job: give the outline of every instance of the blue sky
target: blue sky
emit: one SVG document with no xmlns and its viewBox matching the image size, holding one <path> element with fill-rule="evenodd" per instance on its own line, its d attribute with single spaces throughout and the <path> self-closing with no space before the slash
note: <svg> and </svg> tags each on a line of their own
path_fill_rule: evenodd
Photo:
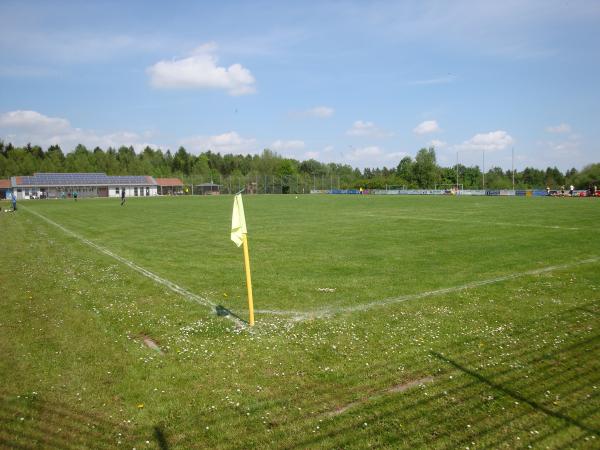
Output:
<svg viewBox="0 0 600 450">
<path fill-rule="evenodd" d="M 59 145 L 70 152 L 78 142 L 90 147 L 132 145 L 138 150 L 148 145 L 174 151 L 181 145 L 194 154 L 210 149 L 224 153 L 259 153 L 266 147 L 288 157 L 343 163 L 358 167 L 395 167 L 403 156 L 414 156 L 420 147 L 434 145 L 440 164 L 450 166 L 456 162 L 481 166 L 484 151 L 486 168 L 497 166 L 510 169 L 514 147 L 515 168 L 557 166 L 563 170 L 600 161 L 600 1 L 420 1 L 386 2 L 339 1 L 165 2 L 140 1 L 40 2 L 3 0 L 0 4 L 0 139 L 17 144 Z"/>
</svg>

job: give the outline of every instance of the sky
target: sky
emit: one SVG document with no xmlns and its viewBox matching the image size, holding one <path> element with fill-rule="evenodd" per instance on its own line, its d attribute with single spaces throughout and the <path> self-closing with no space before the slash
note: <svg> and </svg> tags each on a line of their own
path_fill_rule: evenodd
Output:
<svg viewBox="0 0 600 450">
<path fill-rule="evenodd" d="M 181 145 L 194 155 L 207 150 L 224 153 L 256 154 L 268 147 L 282 156 L 347 164 L 356 167 L 396 167 L 404 156 L 414 157 L 420 148 L 434 146 L 440 166 L 460 164 L 521 170 L 526 167 L 570 169 L 600 161 L 600 1 L 567 0 L 439 1 L 188 1 L 1 1 L 0 9 L 0 139 L 14 144 L 59 145 L 66 153 L 82 142 L 87 148 L 132 145 L 138 152 L 147 145 L 175 152 Z"/>
</svg>

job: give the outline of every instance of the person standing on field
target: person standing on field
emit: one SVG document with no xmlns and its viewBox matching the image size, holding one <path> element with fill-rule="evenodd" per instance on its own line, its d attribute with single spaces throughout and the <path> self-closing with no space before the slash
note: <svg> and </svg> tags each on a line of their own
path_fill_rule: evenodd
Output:
<svg viewBox="0 0 600 450">
<path fill-rule="evenodd" d="M 16 197 L 13 191 L 11 191 L 11 199 L 13 211 L 16 211 L 17 209 L 17 202 Z"/>
<path fill-rule="evenodd" d="M 125 197 L 126 193 L 125 192 L 125 188 L 123 188 L 121 192 L 121 206 L 123 206 L 125 202 Z"/>
<path fill-rule="evenodd" d="M 574 195 L 574 189 L 575 189 L 573 185 L 570 185 L 570 189 L 569 193 L 571 197 Z"/>
</svg>

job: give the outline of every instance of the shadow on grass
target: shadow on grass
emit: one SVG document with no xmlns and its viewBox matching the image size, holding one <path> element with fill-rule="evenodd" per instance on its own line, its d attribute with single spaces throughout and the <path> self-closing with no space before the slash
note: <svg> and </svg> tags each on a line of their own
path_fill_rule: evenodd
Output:
<svg viewBox="0 0 600 450">
<path fill-rule="evenodd" d="M 5 448 L 27 449 L 48 448 L 74 448 L 107 449 L 114 448 L 122 444 L 128 444 L 136 441 L 132 428 L 108 419 L 93 411 L 84 411 L 64 403 L 48 400 L 40 396 L 24 396 L 18 397 L 1 395 L 0 400 L 0 447 Z"/>
<path fill-rule="evenodd" d="M 217 305 L 215 308 L 215 313 L 216 311 L 217 316 L 222 317 L 231 316 L 244 323 L 244 324 L 248 324 L 248 322 L 227 308 L 221 305 Z"/>
<path fill-rule="evenodd" d="M 169 448 L 166 438 L 161 426 L 155 426 L 154 429 L 154 435 L 160 450 L 168 450 Z"/>
<path fill-rule="evenodd" d="M 148 439 L 148 429 L 128 426 L 123 423 L 110 420 L 95 412 L 87 412 L 64 403 L 48 400 L 39 396 L 8 396 L 0 395 L 0 448 L 7 448 L 25 450 L 44 448 L 65 449 L 69 448 L 108 449 L 123 447 L 131 448 Z M 169 450 L 169 445 L 162 425 L 155 425 L 153 429 L 155 441 L 160 450 Z"/>
<path fill-rule="evenodd" d="M 196 413 L 204 426 L 233 425 L 251 438 L 252 446 L 286 448 L 358 448 L 368 446 L 398 448 L 455 448 L 467 446 L 473 441 L 492 447 L 516 446 L 515 437 L 537 429 L 540 435 L 528 434 L 521 442 L 556 448 L 574 446 L 599 430 L 591 423 L 598 413 L 596 397 L 583 407 L 577 403 L 589 390 L 600 374 L 593 359 L 599 350 L 600 335 L 592 331 L 595 323 L 594 308 L 590 305 L 589 311 L 583 308 L 561 311 L 555 316 L 578 327 L 570 330 L 568 340 L 558 345 L 551 339 L 538 346 L 528 344 L 534 337 L 540 343 L 540 337 L 524 325 L 498 342 L 506 346 L 501 352 L 496 348 L 480 349 L 477 337 L 449 343 L 442 350 L 415 352 L 413 376 L 434 375 L 432 386 L 421 392 L 418 388 L 406 392 L 382 395 L 379 399 L 358 404 L 339 416 L 321 421 L 322 414 L 341 404 L 352 403 L 353 394 L 368 391 L 375 380 L 396 378 L 389 373 L 393 366 L 387 359 L 365 370 L 365 378 L 357 381 L 355 372 L 331 381 L 309 376 L 297 395 L 275 398 L 260 394 L 248 409 L 224 408 L 217 414 Z M 0 447 L 23 449 L 42 448 L 116 448 L 118 433 L 123 433 L 123 448 L 139 439 L 147 440 L 152 431 L 156 447 L 169 449 L 168 436 L 172 447 L 187 448 L 197 446 L 200 435 L 186 428 L 167 436 L 163 425 L 134 430 L 121 423 L 114 423 L 93 412 L 82 412 L 69 406 L 38 400 L 17 400 L 12 396 L 7 403 L 0 394 Z M 560 409 L 544 405 L 544 392 L 556 389 L 562 399 Z M 228 435 L 217 438 L 222 448 L 236 447 Z M 456 371 L 464 374 L 450 382 L 442 374 Z M 267 418 L 269 411 L 286 409 L 281 417 Z M 302 405 L 302 413 L 288 416 L 287 410 Z M 512 399 L 516 399 L 528 406 L 512 407 Z M 228 315 L 232 312 L 219 305 L 216 310 Z M 494 395 L 494 401 L 485 400 L 489 393 Z M 440 366 L 445 368 L 439 374 L 433 371 Z M 562 323 L 549 320 L 553 328 Z M 311 392 L 310 396 L 302 395 L 301 390 Z M 25 417 L 25 424 L 19 424 L 20 417 Z M 246 418 L 247 410 L 253 418 Z M 289 419 L 295 419 L 291 427 Z"/>
<path fill-rule="evenodd" d="M 308 418 L 299 436 L 311 436 L 281 447 L 291 449 L 322 446 L 341 448 L 363 446 L 402 448 L 456 448 L 469 446 L 476 441 L 478 445 L 496 447 L 528 444 L 568 449 L 577 444 L 590 445 L 600 434 L 595 421 L 599 413 L 596 392 L 591 389 L 600 379 L 594 357 L 600 348 L 600 334 L 592 333 L 596 310 L 593 304 L 564 311 L 544 319 L 557 327 L 562 323 L 577 324 L 577 333 L 573 328 L 569 329 L 570 341 L 558 346 L 551 340 L 545 341 L 525 330 L 506 338 L 517 343 L 530 341 L 533 337 L 545 345 L 518 345 L 504 350 L 490 359 L 495 349 L 483 350 L 477 345 L 479 339 L 448 346 L 445 350 L 456 353 L 457 357 L 449 357 L 432 350 L 427 353 L 432 360 L 441 362 L 442 374 L 457 370 L 466 376 L 453 379 L 435 377 L 432 387 L 422 392 L 416 389 L 406 393 L 380 396 L 377 400 L 365 402 L 330 420 L 320 423 L 320 430 L 314 431 L 308 428 L 316 422 Z M 560 405 L 553 406 L 549 393 L 560 395 Z M 520 330 L 530 329 L 524 326 Z"/>
<path fill-rule="evenodd" d="M 515 391 L 484 376 L 478 372 L 470 369 L 460 364 L 456 361 L 431 350 L 430 354 L 443 361 L 451 365 L 462 372 L 495 389 L 530 406 L 535 409 L 555 418 L 560 419 L 583 430 L 587 431 L 594 434 L 600 435 L 600 429 L 587 426 L 579 421 L 557 411 L 552 410 L 535 401 L 528 398 Z"/>
</svg>

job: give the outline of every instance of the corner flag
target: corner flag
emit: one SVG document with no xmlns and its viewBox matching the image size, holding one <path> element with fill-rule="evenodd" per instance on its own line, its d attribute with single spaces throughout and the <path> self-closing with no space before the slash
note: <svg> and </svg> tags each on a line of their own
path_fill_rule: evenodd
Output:
<svg viewBox="0 0 600 450">
<path fill-rule="evenodd" d="M 248 296 L 249 312 L 249 325 L 254 326 L 254 318 L 253 301 L 251 277 L 248 244 L 247 231 L 244 211 L 241 193 L 235 194 L 232 217 L 231 239 L 238 247 L 243 245 L 244 261 Z"/>
<path fill-rule="evenodd" d="M 241 193 L 234 196 L 234 201 L 232 217 L 231 240 L 239 247 L 243 244 L 244 237 L 247 233 L 247 231 L 244 210 Z"/>
</svg>

